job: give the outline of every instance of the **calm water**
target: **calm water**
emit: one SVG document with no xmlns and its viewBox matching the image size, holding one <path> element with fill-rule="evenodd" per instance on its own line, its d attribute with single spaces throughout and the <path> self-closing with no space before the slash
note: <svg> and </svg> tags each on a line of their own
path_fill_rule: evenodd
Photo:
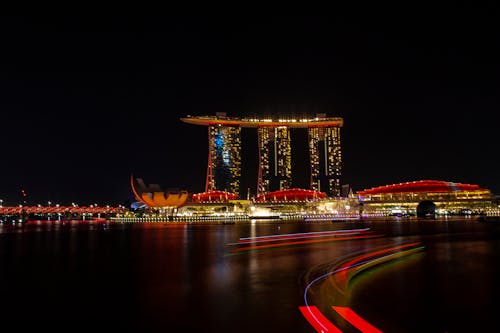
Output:
<svg viewBox="0 0 500 333">
<path fill-rule="evenodd" d="M 0 317 L 4 326 L 8 324 L 19 330 L 31 327 L 67 330 L 105 328 L 113 331 L 204 332 L 315 332 L 297 307 L 305 305 L 304 292 L 308 284 L 324 274 L 330 274 L 342 263 L 401 245 L 419 243 L 418 249 L 399 257 L 365 267 L 343 282 L 330 275 L 313 283 L 307 294 L 308 304 L 316 306 L 326 318 L 346 332 L 357 332 L 332 309 L 333 305 L 350 307 L 359 315 L 384 332 L 449 332 L 482 331 L 495 326 L 500 293 L 500 224 L 479 222 L 473 219 L 458 220 L 409 220 L 350 222 L 271 223 L 259 221 L 255 223 L 240 222 L 228 225 L 173 224 L 63 223 L 31 223 L 27 225 L 0 224 Z M 247 244 L 236 244 L 240 238 L 260 236 L 363 228 L 370 228 L 366 238 L 345 237 L 341 239 L 311 234 L 298 238 L 291 236 L 281 241 L 267 242 L 256 239 Z"/>
</svg>

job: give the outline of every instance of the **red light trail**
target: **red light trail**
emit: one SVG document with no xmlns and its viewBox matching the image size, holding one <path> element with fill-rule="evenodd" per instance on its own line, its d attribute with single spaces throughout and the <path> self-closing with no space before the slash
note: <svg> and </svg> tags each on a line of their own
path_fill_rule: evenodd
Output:
<svg viewBox="0 0 500 333">
<path fill-rule="evenodd" d="M 276 247 L 280 247 L 293 245 L 306 244 L 325 242 L 338 241 L 361 239 L 374 238 L 382 236 L 375 234 L 373 235 L 362 235 L 346 237 L 338 237 L 322 239 L 312 239 L 299 241 L 289 242 L 285 242 L 274 244 L 260 245 L 244 247 L 238 248 L 237 251 L 241 251 L 250 250 L 270 248 Z"/>
<path fill-rule="evenodd" d="M 349 229 L 302 233 L 285 234 L 240 238 L 239 243 L 231 243 L 226 245 L 242 245 L 260 243 L 270 243 L 268 244 L 244 246 L 236 248 L 234 251 L 240 253 L 244 251 L 254 250 L 258 250 L 298 245 L 319 243 L 336 241 L 340 241 L 373 238 L 383 236 L 379 234 L 372 234 L 369 230 L 369 228 L 363 228 L 359 229 Z"/>
<path fill-rule="evenodd" d="M 328 333 L 332 332 L 337 333 L 342 333 L 342 331 L 338 328 L 325 317 L 319 310 L 316 306 L 299 306 L 299 309 L 308 322 L 315 328 L 317 332 L 324 333 Z"/>
<path fill-rule="evenodd" d="M 361 255 L 359 255 L 335 267 L 330 271 L 312 280 L 306 287 L 304 293 L 304 299 L 306 306 L 299 307 L 299 309 L 308 322 L 319 332 L 328 332 L 328 323 L 338 330 L 315 306 L 309 306 L 307 299 L 308 292 L 312 285 L 329 277 L 333 276 L 336 282 L 340 286 L 342 290 L 346 290 L 349 279 L 348 271 L 352 270 L 356 270 L 351 276 L 363 270 L 383 262 L 400 258 L 402 256 L 409 255 L 424 248 L 420 242 L 406 244 L 392 247 L 374 251 Z M 359 330 L 364 333 L 379 333 L 383 332 L 365 320 L 350 308 L 341 306 L 331 306 L 341 317 Z"/>
<path fill-rule="evenodd" d="M 338 313 L 347 321 L 362 332 L 365 333 L 382 333 L 382 331 L 378 329 L 369 323 L 352 310 L 351 308 L 347 307 L 335 306 L 331 307 Z"/>
</svg>

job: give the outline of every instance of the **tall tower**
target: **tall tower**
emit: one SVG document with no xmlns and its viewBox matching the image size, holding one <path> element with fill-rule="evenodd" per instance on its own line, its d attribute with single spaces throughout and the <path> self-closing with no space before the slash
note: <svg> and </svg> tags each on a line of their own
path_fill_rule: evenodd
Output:
<svg viewBox="0 0 500 333">
<path fill-rule="evenodd" d="M 288 126 L 276 126 L 270 127 L 266 126 L 258 127 L 259 168 L 258 173 L 257 195 L 263 194 L 268 192 L 287 189 L 291 187 L 292 180 L 291 165 L 291 147 L 290 132 Z"/>
<path fill-rule="evenodd" d="M 314 118 L 304 118 L 300 119 L 292 118 L 245 118 L 227 117 L 225 113 L 216 113 L 216 116 L 188 116 L 180 119 L 186 123 L 208 127 L 208 135 L 209 147 L 206 186 L 206 191 L 221 190 L 239 194 L 239 181 L 241 174 L 241 128 L 256 128 L 258 133 L 258 156 L 259 160 L 257 194 L 259 195 L 278 190 L 288 189 L 292 186 L 291 149 L 290 128 L 308 129 L 311 173 L 311 189 L 325 192 L 330 196 L 341 196 L 340 178 L 341 169 L 340 129 L 343 125 L 343 119 L 339 117 L 328 117 L 324 114 L 319 114 Z"/>
<path fill-rule="evenodd" d="M 313 127 L 308 128 L 311 175 L 311 189 L 319 191 L 326 192 L 328 196 L 341 196 L 341 187 L 340 183 L 341 169 L 341 150 L 340 127 L 336 126 Z"/>
<path fill-rule="evenodd" d="M 230 192 L 239 195 L 239 188 L 241 172 L 241 128 L 238 126 L 224 126 L 218 124 L 208 126 L 208 142 L 209 146 L 208 153 L 208 159 L 206 183 L 206 191 L 220 190 Z"/>
</svg>

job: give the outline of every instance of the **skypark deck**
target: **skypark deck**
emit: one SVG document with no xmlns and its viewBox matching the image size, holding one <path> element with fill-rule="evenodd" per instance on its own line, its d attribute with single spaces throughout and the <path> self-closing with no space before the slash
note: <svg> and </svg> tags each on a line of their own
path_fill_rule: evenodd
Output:
<svg viewBox="0 0 500 333">
<path fill-rule="evenodd" d="M 267 127 L 281 127 L 279 126 L 294 128 L 325 127 L 343 127 L 343 118 L 338 117 L 320 118 L 292 118 L 276 119 L 264 118 L 260 119 L 256 118 L 241 118 L 229 117 L 207 116 L 188 116 L 180 119 L 181 121 L 195 125 L 210 126 L 215 125 L 236 126 L 248 128 Z"/>
</svg>

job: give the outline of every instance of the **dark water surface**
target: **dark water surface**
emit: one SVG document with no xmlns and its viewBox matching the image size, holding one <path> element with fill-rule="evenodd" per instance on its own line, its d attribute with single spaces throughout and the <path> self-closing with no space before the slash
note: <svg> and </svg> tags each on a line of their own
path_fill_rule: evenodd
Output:
<svg viewBox="0 0 500 333">
<path fill-rule="evenodd" d="M 47 222 L 0 225 L 0 315 L 3 325 L 22 331 L 47 329 L 66 331 L 82 330 L 182 332 L 315 332 L 297 307 L 305 305 L 304 291 L 309 282 L 332 268 L 341 259 L 403 244 L 421 242 L 423 248 L 416 253 L 363 270 L 350 281 L 348 291 L 341 295 L 328 278 L 322 279 L 312 286 L 308 294 L 308 304 L 316 306 L 333 323 L 346 332 L 357 332 L 331 309 L 332 305 L 348 306 L 383 332 L 481 332 L 497 326 L 496 316 L 500 298 L 500 225 L 493 223 L 482 223 L 472 219 L 457 220 L 405 220 L 350 222 L 275 223 L 263 221 L 219 225 L 185 224 L 144 224 Z M 233 245 L 242 237 L 248 237 L 359 228 L 370 228 L 375 238 L 330 241 L 326 239 L 282 242 L 270 247 L 256 247 L 261 244 Z"/>
</svg>

